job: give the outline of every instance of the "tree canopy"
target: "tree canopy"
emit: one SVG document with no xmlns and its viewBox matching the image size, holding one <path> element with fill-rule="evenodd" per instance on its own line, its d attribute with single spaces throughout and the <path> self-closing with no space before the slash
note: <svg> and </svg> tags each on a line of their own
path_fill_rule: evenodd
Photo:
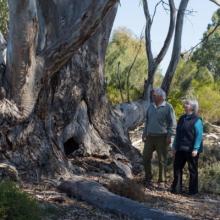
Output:
<svg viewBox="0 0 220 220">
<path fill-rule="evenodd" d="M 193 55 L 192 59 L 198 63 L 198 66 L 202 66 L 207 68 L 214 76 L 216 79 L 220 79 L 220 61 L 219 63 L 220 57 L 220 9 L 218 9 L 214 14 L 212 18 L 212 23 L 208 25 L 207 30 L 204 34 L 203 38 L 203 42 L 199 48 L 193 53 Z M 216 29 L 213 34 L 212 33 L 209 37 L 210 32 L 216 27 Z"/>
<path fill-rule="evenodd" d="M 118 102 L 126 100 L 127 96 L 126 91 L 132 89 L 134 93 L 134 91 L 138 91 L 143 90 L 144 77 L 146 76 L 147 65 L 146 63 L 145 44 L 143 39 L 139 39 L 132 34 L 132 32 L 125 28 L 119 28 L 114 32 L 111 40 L 108 47 L 106 57 L 105 70 L 106 80 L 110 90 L 120 90 L 121 88 L 123 94 L 124 100 L 111 100 L 114 102 Z M 132 99 L 136 96 L 132 93 Z"/>
<path fill-rule="evenodd" d="M 119 27 L 121 28 L 116 29 L 113 34 L 107 50 L 106 56 L 105 69 L 105 74 L 107 82 L 108 89 L 108 93 L 110 100 L 114 103 L 118 103 L 124 101 L 130 101 L 127 97 L 129 91 L 130 95 L 130 99 L 134 100 L 141 96 L 143 92 L 144 82 L 145 77 L 146 79 L 146 74 L 148 67 L 148 65 L 146 61 L 145 42 L 142 36 L 138 37 L 133 34 L 130 30 L 124 27 Z M 155 84 L 158 85 L 162 80 L 162 75 L 158 69 L 156 75 Z M 121 90 L 122 93 L 120 98 L 120 95 L 115 95 Z"/>
</svg>

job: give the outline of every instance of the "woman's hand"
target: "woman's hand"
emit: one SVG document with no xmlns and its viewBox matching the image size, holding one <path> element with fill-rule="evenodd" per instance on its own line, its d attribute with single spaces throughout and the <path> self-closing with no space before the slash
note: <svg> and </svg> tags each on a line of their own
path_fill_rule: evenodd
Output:
<svg viewBox="0 0 220 220">
<path fill-rule="evenodd" d="M 198 153 L 198 151 L 197 150 L 193 150 L 192 153 L 192 157 L 196 157 Z"/>
<path fill-rule="evenodd" d="M 143 135 L 142 137 L 142 141 L 145 142 L 147 141 L 147 139 L 146 135 Z"/>
<path fill-rule="evenodd" d="M 168 145 L 171 144 L 171 137 L 169 136 L 168 135 L 166 141 Z"/>
</svg>

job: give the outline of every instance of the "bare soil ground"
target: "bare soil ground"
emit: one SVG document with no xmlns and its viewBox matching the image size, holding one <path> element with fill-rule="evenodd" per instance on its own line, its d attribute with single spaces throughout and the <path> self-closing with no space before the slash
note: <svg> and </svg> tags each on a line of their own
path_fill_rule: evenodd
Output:
<svg viewBox="0 0 220 220">
<path fill-rule="evenodd" d="M 43 219 L 48 220 L 83 220 L 98 219 L 102 220 L 115 219 L 130 219 L 130 218 L 113 214 L 93 207 L 85 202 L 76 200 L 75 198 L 70 198 L 66 195 L 57 191 L 56 189 L 49 184 L 33 185 L 24 184 L 24 190 L 31 194 L 39 200 L 41 205 L 45 208 L 45 214 Z M 155 187 L 153 190 L 145 189 L 145 199 L 144 204 L 149 207 L 166 211 L 174 212 L 178 214 L 182 215 L 190 219 L 195 219 L 220 220 L 220 195 L 202 194 L 202 193 L 195 196 L 181 195 L 176 195 L 169 192 L 167 187 L 162 190 Z"/>
<path fill-rule="evenodd" d="M 39 200 L 42 206 L 47 208 L 43 219 L 48 220 L 73 220 L 77 219 L 84 220 L 98 219 L 102 220 L 113 219 L 130 219 L 125 216 L 119 216 L 96 208 L 82 201 L 77 200 L 74 198 L 69 198 L 68 196 L 57 191 L 55 187 L 49 182 L 45 182 L 37 185 L 29 184 L 23 184 L 23 189 L 27 192 L 31 194 Z M 156 186 L 151 190 L 144 188 L 144 193 L 145 199 L 142 203 L 151 208 L 159 209 L 165 211 L 171 211 L 191 219 L 220 220 L 220 195 L 203 193 L 193 196 L 188 196 L 187 194 L 177 195 L 168 192 L 172 177 L 170 177 L 170 182 L 164 189 L 160 189 Z M 87 169 L 99 174 L 101 175 L 87 175 L 87 178 L 100 182 L 102 185 L 106 181 L 102 176 L 101 170 L 107 173 L 111 173 L 111 161 L 99 159 L 98 163 L 94 157 L 94 160 L 90 158 L 95 164 L 85 163 L 85 161 L 81 161 L 81 164 L 74 164 L 84 170 L 82 173 Z M 130 135 L 133 145 L 141 151 L 143 148 L 143 142 L 140 140 L 143 127 L 141 127 L 130 133 Z M 136 182 L 143 186 L 143 177 L 136 178 Z M 210 140 L 219 144 L 220 140 L 212 135 L 213 136 Z"/>
</svg>

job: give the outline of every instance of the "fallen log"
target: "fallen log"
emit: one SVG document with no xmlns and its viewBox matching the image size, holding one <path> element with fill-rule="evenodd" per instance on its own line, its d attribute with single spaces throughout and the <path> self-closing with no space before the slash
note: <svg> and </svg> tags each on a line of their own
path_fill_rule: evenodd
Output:
<svg viewBox="0 0 220 220">
<path fill-rule="evenodd" d="M 58 187 L 59 190 L 66 193 L 70 196 L 85 201 L 94 206 L 113 213 L 130 217 L 130 218 L 139 220 L 150 219 L 173 220 L 188 219 L 178 215 L 174 213 L 162 211 L 146 207 L 146 206 L 138 202 L 112 193 L 100 184 L 94 181 L 87 180 L 84 178 L 78 176 L 73 179 L 66 181 L 62 182 Z"/>
</svg>

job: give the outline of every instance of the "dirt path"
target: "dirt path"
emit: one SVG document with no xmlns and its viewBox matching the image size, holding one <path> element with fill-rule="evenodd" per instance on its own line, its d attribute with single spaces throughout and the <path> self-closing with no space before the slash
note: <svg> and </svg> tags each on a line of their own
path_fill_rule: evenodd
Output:
<svg viewBox="0 0 220 220">
<path fill-rule="evenodd" d="M 156 208 L 167 211 L 172 211 L 176 213 L 180 214 L 192 219 L 219 220 L 220 218 L 220 196 L 204 194 L 199 194 L 195 196 L 179 195 L 175 195 L 167 191 L 159 191 L 155 190 L 151 191 L 146 189 L 146 205 L 150 207 Z"/>
<path fill-rule="evenodd" d="M 170 194 L 168 187 L 163 190 L 158 190 L 155 186 L 155 190 L 151 190 L 145 189 L 144 194 L 146 198 L 144 204 L 148 207 L 176 213 L 190 219 L 215 220 L 220 220 L 220 195 L 217 195 L 201 193 L 195 196 L 181 195 Z M 78 220 L 88 220 L 92 219 L 96 220 L 119 219 L 130 219 L 122 216 L 115 215 L 111 213 L 98 209 L 84 202 L 81 202 L 73 198 L 69 198 L 64 194 L 59 193 L 56 189 L 49 184 L 43 184 L 41 185 L 25 185 L 24 189 L 28 192 L 35 196 L 41 203 L 53 210 L 52 212 L 45 215 L 45 220 Z M 136 148 L 142 151 L 143 147 L 143 143 L 140 138 L 142 133 L 143 127 L 140 127 L 130 134 L 132 141 Z M 101 176 L 92 176 L 88 178 L 90 178 L 101 183 L 103 182 Z M 103 166 L 107 167 L 108 164 L 105 160 L 102 165 Z M 95 171 L 99 173 L 100 169 L 95 166 L 96 170 Z M 143 184 L 142 181 L 137 179 L 138 184 Z"/>
</svg>

